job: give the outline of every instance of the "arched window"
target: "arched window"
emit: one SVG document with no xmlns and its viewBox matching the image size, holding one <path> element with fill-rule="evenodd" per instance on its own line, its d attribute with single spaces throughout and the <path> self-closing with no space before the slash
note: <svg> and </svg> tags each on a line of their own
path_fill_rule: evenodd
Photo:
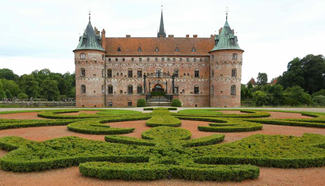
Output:
<svg viewBox="0 0 325 186">
<path fill-rule="evenodd" d="M 128 94 L 133 94 L 133 86 L 132 85 L 128 85 Z"/>
<path fill-rule="evenodd" d="M 161 77 L 161 69 L 157 69 L 156 72 L 156 77 Z"/>
<path fill-rule="evenodd" d="M 194 77 L 197 78 L 199 78 L 199 70 L 197 68 L 194 73 Z"/>
<path fill-rule="evenodd" d="M 232 77 L 237 77 L 237 69 L 233 68 L 235 69 L 232 69 Z"/>
<path fill-rule="evenodd" d="M 113 94 L 113 86 L 112 85 L 108 85 L 108 94 Z"/>
<path fill-rule="evenodd" d="M 142 52 L 142 48 L 140 47 L 138 47 L 138 52 Z"/>
<path fill-rule="evenodd" d="M 173 75 L 175 76 L 173 77 L 178 77 L 179 75 L 179 70 L 177 69 L 175 69 Z"/>
<path fill-rule="evenodd" d="M 194 90 L 194 94 L 199 94 L 199 86 L 195 85 Z"/>
<path fill-rule="evenodd" d="M 81 61 L 82 60 L 86 59 L 86 54 L 85 53 L 81 53 L 80 56 Z"/>
<path fill-rule="evenodd" d="M 196 52 L 196 48 L 194 46 L 192 49 L 192 52 Z"/>
<path fill-rule="evenodd" d="M 237 86 L 233 85 L 231 87 L 231 95 L 236 95 L 236 87 Z"/>
<path fill-rule="evenodd" d="M 214 94 L 214 86 L 212 85 L 210 90 L 210 94 Z"/>
<path fill-rule="evenodd" d="M 237 60 L 238 54 L 237 53 L 233 53 L 232 55 L 232 59 L 235 60 Z"/>
<path fill-rule="evenodd" d="M 84 94 L 86 93 L 86 86 L 85 85 L 81 85 L 81 93 Z"/>
<path fill-rule="evenodd" d="M 80 71 L 81 77 L 85 77 L 86 75 L 86 70 L 83 68 L 81 68 Z"/>
<path fill-rule="evenodd" d="M 159 52 L 159 48 L 157 46 L 155 49 L 155 52 Z"/>
<path fill-rule="evenodd" d="M 117 51 L 120 52 L 122 51 L 120 46 L 119 48 L 118 46 Z"/>
<path fill-rule="evenodd" d="M 138 85 L 137 88 L 137 94 L 142 94 L 142 85 Z"/>
<path fill-rule="evenodd" d="M 107 78 L 112 78 L 112 69 L 107 69 Z"/>
</svg>

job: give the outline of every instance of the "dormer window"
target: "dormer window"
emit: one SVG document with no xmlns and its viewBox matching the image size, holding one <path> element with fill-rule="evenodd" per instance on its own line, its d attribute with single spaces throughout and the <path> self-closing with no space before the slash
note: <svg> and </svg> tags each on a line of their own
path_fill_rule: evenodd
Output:
<svg viewBox="0 0 325 186">
<path fill-rule="evenodd" d="M 176 46 L 175 52 L 179 52 L 179 48 L 177 47 Z"/>
<path fill-rule="evenodd" d="M 192 49 L 192 52 L 196 52 L 196 48 L 194 46 Z"/>
<path fill-rule="evenodd" d="M 85 53 L 81 53 L 80 56 L 81 61 L 82 60 L 86 59 L 86 54 Z"/>
<path fill-rule="evenodd" d="M 142 52 L 142 48 L 140 46 L 138 49 L 138 52 Z"/>
<path fill-rule="evenodd" d="M 157 46 L 155 49 L 155 52 L 159 52 L 159 48 Z"/>
<path fill-rule="evenodd" d="M 121 48 L 119 46 L 117 50 L 119 52 L 121 52 Z"/>
</svg>

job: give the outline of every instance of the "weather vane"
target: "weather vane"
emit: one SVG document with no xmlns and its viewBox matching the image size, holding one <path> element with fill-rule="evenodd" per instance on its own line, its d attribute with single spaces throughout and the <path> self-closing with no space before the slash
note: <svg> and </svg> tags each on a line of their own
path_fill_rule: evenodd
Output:
<svg viewBox="0 0 325 186">
<path fill-rule="evenodd" d="M 226 20 L 228 20 L 228 15 L 230 11 L 229 12 L 229 8 L 230 7 L 226 6 L 226 11 L 225 9 L 226 16 Z"/>
</svg>

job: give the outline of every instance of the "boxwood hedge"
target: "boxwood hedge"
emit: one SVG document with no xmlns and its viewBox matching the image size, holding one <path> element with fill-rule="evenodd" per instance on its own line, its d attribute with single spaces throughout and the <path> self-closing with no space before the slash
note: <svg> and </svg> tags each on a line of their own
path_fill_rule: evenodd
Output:
<svg viewBox="0 0 325 186">
<path fill-rule="evenodd" d="M 170 114 L 168 110 L 154 110 L 153 113 L 152 118 L 146 121 L 146 125 L 150 127 L 165 126 L 175 127 L 179 127 L 181 125 L 181 121 L 177 118 L 171 115 Z"/>
</svg>

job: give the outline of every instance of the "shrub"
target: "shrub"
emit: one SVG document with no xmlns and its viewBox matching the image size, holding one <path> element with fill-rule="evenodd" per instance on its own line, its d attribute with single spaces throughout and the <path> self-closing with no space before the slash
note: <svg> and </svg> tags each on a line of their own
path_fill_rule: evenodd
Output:
<svg viewBox="0 0 325 186">
<path fill-rule="evenodd" d="M 113 143 L 130 144 L 140 145 L 151 146 L 155 146 L 155 143 L 148 141 L 136 138 L 134 138 L 126 136 L 115 136 L 111 135 L 109 136 L 105 136 L 105 141 Z"/>
<path fill-rule="evenodd" d="M 21 99 L 21 100 L 29 98 L 28 97 L 28 95 L 22 92 L 20 93 L 19 93 L 17 97 L 19 98 L 17 99 Z"/>
<path fill-rule="evenodd" d="M 179 128 L 168 127 L 164 126 L 159 126 L 161 127 L 156 127 L 150 130 L 146 131 L 142 133 L 142 138 L 145 139 L 153 140 L 153 139 L 157 140 L 161 142 L 162 139 L 175 141 L 176 140 L 183 140 L 190 139 L 191 137 L 191 132 L 185 129 Z"/>
<path fill-rule="evenodd" d="M 222 134 L 215 134 L 210 136 L 199 138 L 198 138 L 186 141 L 183 145 L 185 147 L 192 147 L 199 146 L 210 145 L 218 143 L 223 141 L 225 136 Z"/>
<path fill-rule="evenodd" d="M 173 99 L 171 105 L 171 106 L 176 107 L 181 107 L 182 105 L 181 101 L 178 99 Z"/>
<path fill-rule="evenodd" d="M 269 117 L 270 115 L 269 113 L 261 111 L 243 110 L 233 109 L 229 109 L 226 111 L 239 111 L 246 114 L 223 114 L 221 111 L 225 110 L 223 109 L 186 109 L 178 112 L 175 116 L 179 118 L 184 116 L 189 117 L 210 117 L 229 118 L 252 118 Z"/>
<path fill-rule="evenodd" d="M 146 121 L 146 125 L 150 127 L 165 126 L 177 127 L 181 125 L 181 121 L 177 118 L 174 118 L 176 117 L 170 115 L 169 111 L 166 109 L 162 110 L 154 110 L 153 113 L 153 117 Z"/>
<path fill-rule="evenodd" d="M 145 99 L 138 99 L 137 103 L 137 107 L 145 107 L 146 106 L 146 102 Z"/>
<path fill-rule="evenodd" d="M 71 120 L 66 119 L 60 120 L 18 120 L 4 119 L 0 119 L 0 130 L 3 129 L 20 128 L 31 127 L 50 126 L 55 126 L 66 125 L 70 123 L 77 121 L 69 119 Z"/>
<path fill-rule="evenodd" d="M 314 96 L 312 100 L 314 105 L 323 106 L 325 106 L 325 96 L 321 95 L 317 95 L 319 96 Z"/>
</svg>

